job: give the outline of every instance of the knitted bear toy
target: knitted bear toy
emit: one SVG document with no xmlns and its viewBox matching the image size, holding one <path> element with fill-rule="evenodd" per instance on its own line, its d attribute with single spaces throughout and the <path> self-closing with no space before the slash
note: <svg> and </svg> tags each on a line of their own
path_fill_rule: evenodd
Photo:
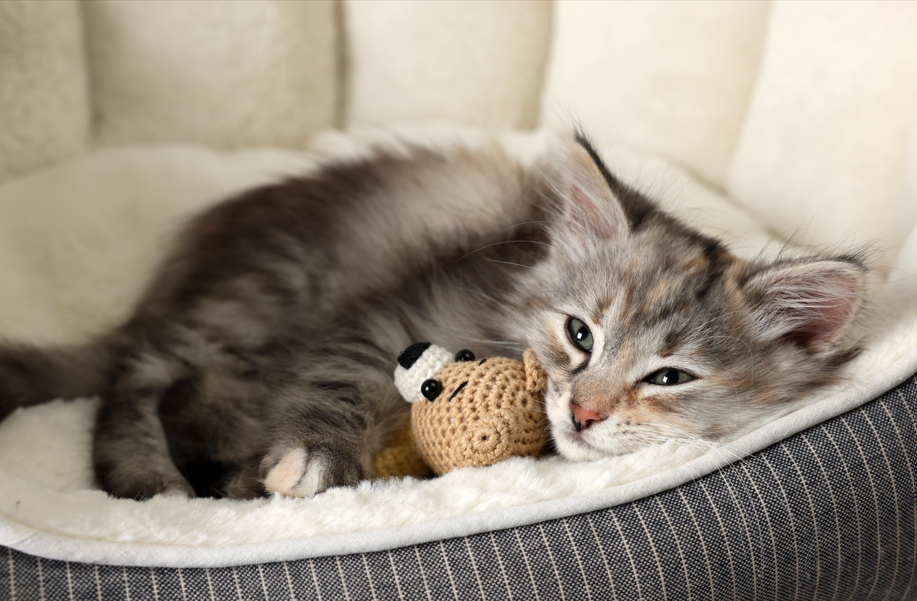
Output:
<svg viewBox="0 0 917 601">
<path fill-rule="evenodd" d="M 543 395 L 547 385 L 547 378 L 530 349 L 524 353 L 522 362 L 502 357 L 487 358 L 478 361 L 470 351 L 464 350 L 454 355 L 443 348 L 427 343 L 416 343 L 399 355 L 394 382 L 404 398 L 412 404 L 410 424 L 396 436 L 392 444 L 375 458 L 376 476 L 427 476 L 431 467 L 438 476 L 461 467 L 490 465 L 511 456 L 534 456 L 540 453 L 546 442 L 548 424 L 543 406 Z"/>
</svg>

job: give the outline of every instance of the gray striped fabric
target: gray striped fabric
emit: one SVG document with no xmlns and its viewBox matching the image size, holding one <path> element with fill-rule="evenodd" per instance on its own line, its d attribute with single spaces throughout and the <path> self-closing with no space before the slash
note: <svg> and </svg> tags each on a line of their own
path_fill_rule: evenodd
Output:
<svg viewBox="0 0 917 601">
<path fill-rule="evenodd" d="M 0 597 L 26 601 L 47 599 L 152 600 L 221 600 L 456 599 L 572 600 L 587 599 L 708 600 L 917 599 L 915 578 L 917 434 L 917 378 L 913 378 L 875 401 L 799 434 L 724 469 L 658 495 L 616 507 L 529 526 L 380 552 L 230 568 L 184 569 L 101 566 L 46 560 L 6 549 L 0 572 Z"/>
</svg>

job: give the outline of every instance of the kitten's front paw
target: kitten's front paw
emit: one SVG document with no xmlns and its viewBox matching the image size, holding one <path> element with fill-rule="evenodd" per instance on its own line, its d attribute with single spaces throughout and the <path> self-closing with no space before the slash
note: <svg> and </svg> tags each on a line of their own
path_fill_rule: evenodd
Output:
<svg viewBox="0 0 917 601">
<path fill-rule="evenodd" d="M 173 485 L 169 486 L 159 493 L 157 495 L 164 497 L 174 497 L 191 499 L 197 496 L 190 485 L 180 485 Z"/>
<path fill-rule="evenodd" d="M 267 470 L 263 483 L 264 488 L 269 494 L 278 493 L 286 496 L 303 497 L 312 496 L 332 487 L 354 485 L 364 477 L 363 469 L 351 458 L 328 449 L 319 447 L 297 446 L 286 451 L 274 465 Z M 265 459 L 265 463 L 270 463 L 269 459 L 272 454 Z"/>
<path fill-rule="evenodd" d="M 302 447 L 290 449 L 267 474 L 264 480 L 264 487 L 269 494 L 280 493 L 284 495 L 302 497 L 311 496 L 323 490 L 327 471 L 327 467 L 322 457 L 310 457 L 308 451 Z"/>
</svg>

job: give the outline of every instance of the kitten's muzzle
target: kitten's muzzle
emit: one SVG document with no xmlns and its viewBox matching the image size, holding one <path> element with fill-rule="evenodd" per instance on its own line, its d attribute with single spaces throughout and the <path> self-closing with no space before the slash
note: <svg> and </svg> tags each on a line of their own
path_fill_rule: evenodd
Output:
<svg viewBox="0 0 917 601">
<path fill-rule="evenodd" d="M 594 424 L 605 419 L 603 415 L 598 412 L 581 406 L 576 403 L 571 403 L 572 415 L 571 414 L 573 425 L 578 433 Z"/>
</svg>

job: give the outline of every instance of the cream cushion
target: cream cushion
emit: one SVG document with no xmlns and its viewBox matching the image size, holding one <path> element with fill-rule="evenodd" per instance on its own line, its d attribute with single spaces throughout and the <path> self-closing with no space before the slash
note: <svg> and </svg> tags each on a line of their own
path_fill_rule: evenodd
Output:
<svg viewBox="0 0 917 601">
<path fill-rule="evenodd" d="M 333 2 L 322 0 L 303 2 L 218 2 L 187 0 L 180 2 L 121 2 L 93 1 L 82 4 L 92 81 L 97 140 L 104 144 L 168 142 L 193 142 L 220 148 L 255 146 L 304 147 L 318 131 L 336 125 L 339 105 L 337 35 Z"/>
<path fill-rule="evenodd" d="M 729 173 L 728 191 L 780 236 L 793 236 L 796 241 L 824 245 L 872 241 L 891 248 L 890 257 L 914 222 L 899 224 L 900 191 L 908 140 L 917 122 L 917 3 L 856 2 L 832 4 L 781 2 L 774 6 L 762 67 Z"/>
<path fill-rule="evenodd" d="M 72 1 L 54 2 L 23 2 L 0 2 L 0 180 L 36 169 L 74 156 L 86 150 L 90 139 L 90 100 L 85 61 L 82 56 L 83 36 L 78 5 Z"/>
<path fill-rule="evenodd" d="M 554 46 L 542 103 L 543 122 L 550 127 L 569 127 L 572 122 L 580 122 L 586 131 L 607 140 L 614 140 L 676 160 L 710 182 L 722 186 L 754 86 L 762 53 L 770 8 L 769 2 L 599 2 L 579 0 L 556 3 Z"/>
<path fill-rule="evenodd" d="M 376 125 L 433 120 L 498 128 L 532 128 L 537 124 L 539 100 L 551 34 L 551 3 L 543 1 L 523 2 L 470 2 L 451 0 L 432 2 L 397 1 L 371 2 L 349 0 L 344 4 L 347 38 L 349 42 L 347 123 L 353 125 Z"/>
</svg>

